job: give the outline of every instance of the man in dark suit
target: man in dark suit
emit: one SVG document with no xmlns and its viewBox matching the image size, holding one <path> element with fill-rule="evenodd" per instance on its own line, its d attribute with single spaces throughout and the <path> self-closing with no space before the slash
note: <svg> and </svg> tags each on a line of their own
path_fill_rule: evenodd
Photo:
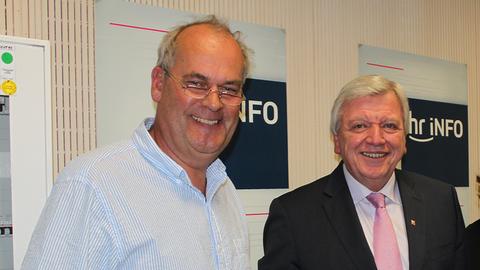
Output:
<svg viewBox="0 0 480 270">
<path fill-rule="evenodd" d="M 407 99 L 399 84 L 379 76 L 363 76 L 353 80 L 343 87 L 332 108 L 331 123 L 335 152 L 343 159 L 331 174 L 273 200 L 264 231 L 264 257 L 258 262 L 259 270 L 307 269 L 364 270 L 408 270 L 443 269 L 447 270 L 466 269 L 463 243 L 464 223 L 454 187 L 427 177 L 395 169 L 405 152 L 409 108 Z"/>
<path fill-rule="evenodd" d="M 466 229 L 465 242 L 467 258 L 467 265 L 469 270 L 480 270 L 480 219 L 470 224 Z"/>
</svg>

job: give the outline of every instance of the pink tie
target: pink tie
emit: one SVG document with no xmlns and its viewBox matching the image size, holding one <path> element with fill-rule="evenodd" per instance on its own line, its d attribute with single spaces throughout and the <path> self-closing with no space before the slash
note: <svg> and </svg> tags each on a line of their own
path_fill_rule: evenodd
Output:
<svg viewBox="0 0 480 270">
<path fill-rule="evenodd" d="M 385 196 L 380 193 L 372 193 L 366 197 L 374 206 L 376 208 L 373 235 L 373 246 L 375 262 L 378 270 L 402 270 L 402 265 L 400 257 L 400 254 L 393 226 L 385 207 Z"/>
</svg>

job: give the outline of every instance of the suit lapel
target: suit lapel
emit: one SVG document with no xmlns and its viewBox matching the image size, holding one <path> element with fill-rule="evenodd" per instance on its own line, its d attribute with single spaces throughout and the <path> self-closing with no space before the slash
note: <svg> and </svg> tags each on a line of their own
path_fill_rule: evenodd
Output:
<svg viewBox="0 0 480 270">
<path fill-rule="evenodd" d="M 408 239 L 410 270 L 417 270 L 421 269 L 424 260 L 426 244 L 426 229 L 425 210 L 422 201 L 422 195 L 416 192 L 414 180 L 406 176 L 400 171 L 396 170 L 396 179 L 398 183 L 401 196 Z"/>
<path fill-rule="evenodd" d="M 330 176 L 329 181 L 324 192 L 324 201 L 323 208 L 333 228 L 336 232 L 345 249 L 358 269 L 366 270 L 371 269 L 376 269 L 374 259 L 366 240 L 351 197 L 343 172 L 342 163 L 341 163 Z"/>
</svg>

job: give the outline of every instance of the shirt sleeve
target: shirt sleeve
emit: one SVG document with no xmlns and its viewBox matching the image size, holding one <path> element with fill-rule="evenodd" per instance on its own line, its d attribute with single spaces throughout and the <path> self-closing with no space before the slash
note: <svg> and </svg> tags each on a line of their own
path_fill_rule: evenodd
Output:
<svg viewBox="0 0 480 270">
<path fill-rule="evenodd" d="M 114 269 L 119 250 L 115 242 L 115 235 L 110 216 L 100 195 L 88 182 L 81 179 L 70 179 L 66 181 L 57 181 L 43 210 L 35 229 L 22 265 L 22 269 Z"/>
</svg>

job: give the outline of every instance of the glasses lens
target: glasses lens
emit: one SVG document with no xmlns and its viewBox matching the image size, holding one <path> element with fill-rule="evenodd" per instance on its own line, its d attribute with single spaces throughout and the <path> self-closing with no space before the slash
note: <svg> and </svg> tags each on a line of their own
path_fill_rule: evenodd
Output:
<svg viewBox="0 0 480 270">
<path fill-rule="evenodd" d="M 236 106 L 241 104 L 244 99 L 243 93 L 239 95 L 241 96 L 231 95 L 222 95 L 221 98 L 222 102 L 226 105 Z"/>
<path fill-rule="evenodd" d="M 202 99 L 206 97 L 209 93 L 209 91 L 207 90 L 202 89 L 194 88 L 185 87 L 184 89 L 186 94 L 191 97 L 198 99 Z"/>
<path fill-rule="evenodd" d="M 223 104 L 231 106 L 235 106 L 240 105 L 243 100 L 243 95 L 237 96 L 234 95 L 222 94 L 220 92 L 219 97 L 220 99 Z M 197 99 L 201 99 L 205 98 L 210 94 L 213 92 L 217 92 L 218 94 L 218 91 L 211 91 L 192 88 L 184 88 L 185 92 L 185 94 L 193 98 Z"/>
<path fill-rule="evenodd" d="M 240 93 L 237 97 L 237 95 L 219 92 L 217 88 L 217 90 L 212 89 L 212 87 L 201 88 L 197 87 L 191 87 L 180 80 L 167 70 L 166 71 L 166 75 L 173 79 L 177 83 L 184 89 L 184 93 L 189 96 L 196 99 L 202 99 L 206 97 L 213 92 L 217 92 L 222 103 L 226 105 L 233 106 L 237 106 L 241 104 L 244 98 L 240 89 Z"/>
</svg>

